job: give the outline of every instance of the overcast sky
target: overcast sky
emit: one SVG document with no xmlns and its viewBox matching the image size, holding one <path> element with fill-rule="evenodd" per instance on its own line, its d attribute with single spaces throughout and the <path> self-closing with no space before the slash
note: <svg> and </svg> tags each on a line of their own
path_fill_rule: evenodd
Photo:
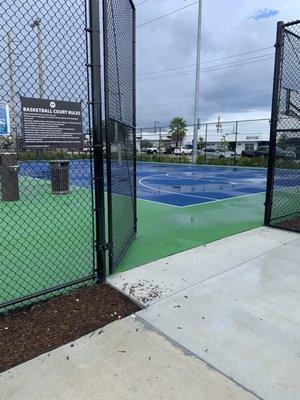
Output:
<svg viewBox="0 0 300 400">
<path fill-rule="evenodd" d="M 300 18 L 300 4 L 298 0 L 203 0 L 203 23 L 202 32 L 200 116 L 202 122 L 215 121 L 220 114 L 222 121 L 240 119 L 269 118 L 270 112 L 273 71 L 273 57 L 276 32 L 276 24 L 278 20 L 288 21 Z M 139 26 L 153 19 L 195 2 L 195 0 L 135 0 L 137 11 L 137 121 L 139 127 L 152 127 L 156 120 L 161 125 L 167 125 L 172 117 L 181 116 L 190 124 L 193 120 L 193 105 L 195 77 L 197 13 L 198 5 L 194 5 L 161 19 L 143 26 Z M 213 60 L 247 52 L 251 53 L 211 62 Z M 242 64 L 232 67 L 233 63 Z M 174 69 L 187 66 L 186 68 Z"/>
</svg>

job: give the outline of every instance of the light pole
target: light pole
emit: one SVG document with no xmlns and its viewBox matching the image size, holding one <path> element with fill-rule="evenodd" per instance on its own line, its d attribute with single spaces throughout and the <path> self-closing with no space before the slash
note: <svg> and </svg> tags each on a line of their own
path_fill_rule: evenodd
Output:
<svg viewBox="0 0 300 400">
<path fill-rule="evenodd" d="M 17 135 L 16 106 L 16 95 L 14 78 L 13 57 L 13 47 L 12 49 L 13 40 L 11 36 L 11 32 L 8 32 L 6 38 L 7 42 L 8 60 L 8 65 L 9 87 L 9 92 L 10 102 L 9 100 L 10 117 L 11 133 L 12 137 L 16 144 Z"/>
<path fill-rule="evenodd" d="M 158 121 L 154 121 L 154 129 L 155 141 L 157 137 L 157 127 L 160 122 Z M 160 141 L 158 141 L 158 146 L 160 150 Z"/>
<path fill-rule="evenodd" d="M 193 147 L 193 153 L 192 160 L 195 164 L 197 160 L 197 152 L 198 136 L 199 116 L 200 91 L 200 69 L 201 47 L 201 41 L 202 19 L 202 0 L 199 0 L 198 15 L 197 43 L 196 66 L 195 94 L 194 117 L 194 124 Z"/>
<path fill-rule="evenodd" d="M 34 20 L 30 26 L 34 29 L 36 28 L 37 34 L 37 46 L 38 66 L 38 75 L 39 93 L 39 97 L 42 98 L 44 97 L 44 72 L 43 61 L 42 40 L 42 36 L 41 21 L 38 17 L 38 19 Z"/>
</svg>

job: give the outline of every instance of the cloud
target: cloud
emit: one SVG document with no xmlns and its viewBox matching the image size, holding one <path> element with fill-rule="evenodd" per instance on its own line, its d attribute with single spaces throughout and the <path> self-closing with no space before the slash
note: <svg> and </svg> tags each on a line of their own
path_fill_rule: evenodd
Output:
<svg viewBox="0 0 300 400">
<path fill-rule="evenodd" d="M 255 11 L 248 19 L 252 19 L 259 20 L 268 18 L 273 17 L 279 14 L 279 11 L 274 9 L 268 9 L 266 6 L 264 9 L 260 9 L 256 10 Z"/>
<path fill-rule="evenodd" d="M 254 17 L 245 19 L 245 17 L 261 11 L 280 10 L 280 18 L 286 22 L 294 20 L 299 13 L 298 1 L 292 0 L 267 0 L 268 10 L 261 8 L 261 0 L 215 0 L 203 2 L 203 14 L 200 98 L 200 117 L 202 122 L 214 120 L 220 115 L 223 121 L 244 118 L 270 117 L 274 63 L 274 45 L 276 37 L 276 18 L 265 18 L 257 22 Z M 180 116 L 193 124 L 195 80 L 196 40 L 197 18 L 197 6 L 195 5 L 138 29 L 137 34 L 137 117 L 139 127 L 153 127 L 156 120 L 162 125 L 167 125 L 173 116 Z M 185 0 L 167 0 L 161 1 L 149 0 L 137 8 L 137 22 L 140 24 L 183 6 Z"/>
</svg>

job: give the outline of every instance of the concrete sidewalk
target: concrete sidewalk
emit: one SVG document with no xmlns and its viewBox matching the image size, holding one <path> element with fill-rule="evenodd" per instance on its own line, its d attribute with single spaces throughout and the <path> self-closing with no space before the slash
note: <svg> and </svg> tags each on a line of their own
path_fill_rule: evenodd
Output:
<svg viewBox="0 0 300 400">
<path fill-rule="evenodd" d="M 140 304 L 148 307 L 136 315 L 167 337 L 236 382 L 265 400 L 294 400 L 300 397 L 300 263 L 300 234 L 266 228 L 260 228 L 172 256 L 111 278 L 109 282 Z"/>
<path fill-rule="evenodd" d="M 257 398 L 202 362 L 176 347 L 167 340 L 133 317 L 129 317 L 123 320 L 113 323 L 101 330 L 75 341 L 73 347 L 69 344 L 12 369 L 0 375 L 0 400 L 139 400 L 143 399 L 148 400 L 160 399 L 165 400 L 181 400 L 185 398 L 191 400 L 253 400 Z"/>
<path fill-rule="evenodd" d="M 103 329 L 53 351 L 28 362 L 0 375 L 0 398 L 4 400 L 58 400 L 131 399 L 244 400 L 295 400 L 300 398 L 300 338 L 300 234 L 264 228 L 260 228 L 184 252 L 110 278 L 109 282 L 145 308 L 133 316 L 109 325 Z"/>
<path fill-rule="evenodd" d="M 134 301 L 143 307 L 151 305 L 158 301 L 205 281 L 215 276 L 221 275 L 225 272 L 239 267 L 245 263 L 254 260 L 275 250 L 280 254 L 280 249 L 284 249 L 287 243 L 299 242 L 300 234 L 265 227 L 261 227 L 232 236 L 167 257 L 128 271 L 114 275 L 108 278 L 108 283 L 128 296 Z"/>
</svg>

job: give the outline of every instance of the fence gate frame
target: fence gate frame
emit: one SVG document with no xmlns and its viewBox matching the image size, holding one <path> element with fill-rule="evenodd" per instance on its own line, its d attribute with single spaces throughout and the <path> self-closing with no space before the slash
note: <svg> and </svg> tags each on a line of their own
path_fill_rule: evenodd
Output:
<svg viewBox="0 0 300 400">
<path fill-rule="evenodd" d="M 274 189 L 276 185 L 276 173 L 277 163 L 276 149 L 277 145 L 277 140 L 280 134 L 297 133 L 300 135 L 300 121 L 295 129 L 293 127 L 293 122 L 287 118 L 294 117 L 299 120 L 300 110 L 298 101 L 296 109 L 299 114 L 296 116 L 289 112 L 289 104 L 290 98 L 283 90 L 289 91 L 284 86 L 284 80 L 288 74 L 292 75 L 291 67 L 288 63 L 290 54 L 286 58 L 285 51 L 285 47 L 289 39 L 286 39 L 287 35 L 291 35 L 299 40 L 300 47 L 300 36 L 288 29 L 298 24 L 300 34 L 300 20 L 285 23 L 280 20 L 277 25 L 275 60 L 274 71 L 272 102 L 272 108 L 270 126 L 270 140 L 268 166 L 267 184 L 265 206 L 264 224 L 267 226 L 274 226 L 283 229 L 300 231 L 300 226 L 295 229 L 288 227 L 284 227 L 276 225 L 276 218 L 273 217 L 274 209 L 274 205 L 276 205 L 276 201 L 274 197 Z M 288 214 L 277 217 L 277 220 L 284 219 L 288 220 L 289 216 L 300 213 L 300 207 L 299 210 L 289 215 Z M 292 47 L 300 64 L 299 55 L 292 44 Z M 282 105 L 285 101 L 285 111 L 282 113 Z M 283 128 L 279 125 L 284 116 L 286 120 L 282 122 Z M 299 98 L 300 86 L 297 90 Z M 283 124 L 287 123 L 290 127 Z M 290 170 L 286 167 L 286 171 Z M 299 65 L 298 70 L 300 69 Z"/>
<path fill-rule="evenodd" d="M 137 231 L 137 198 L 136 175 L 136 84 L 135 80 L 136 74 L 136 20 L 135 7 L 132 0 L 102 0 L 103 8 L 104 74 L 105 130 L 107 177 L 107 188 L 108 242 L 107 246 L 108 254 L 109 274 L 113 274 L 135 236 Z M 127 16 L 130 24 L 123 23 Z M 124 53 L 124 42 L 127 47 Z M 129 214 L 127 219 L 125 213 Z"/>
<path fill-rule="evenodd" d="M 90 43 L 90 63 L 86 64 L 91 70 L 90 78 L 91 94 L 90 104 L 91 106 L 92 132 L 94 156 L 94 194 L 95 232 L 95 242 L 96 264 L 97 282 L 100 283 L 104 282 L 106 278 L 106 241 L 105 232 L 106 226 L 105 211 L 104 188 L 104 162 L 103 141 L 104 143 L 102 124 L 101 71 L 100 12 L 100 7 L 99 0 L 89 0 L 89 28 L 85 28 L 89 35 Z"/>
</svg>

